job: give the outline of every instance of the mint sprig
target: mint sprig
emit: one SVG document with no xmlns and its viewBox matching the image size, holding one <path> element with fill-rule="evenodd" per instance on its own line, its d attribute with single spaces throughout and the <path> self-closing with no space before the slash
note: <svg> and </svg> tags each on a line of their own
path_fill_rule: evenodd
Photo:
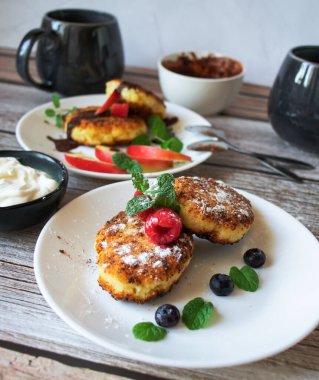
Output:
<svg viewBox="0 0 319 380">
<path fill-rule="evenodd" d="M 126 215 L 131 216 L 143 211 L 144 211 L 150 208 L 155 205 L 155 200 L 149 199 L 148 197 L 141 195 L 143 196 L 137 196 L 133 198 L 127 203 L 126 208 Z"/>
<path fill-rule="evenodd" d="M 136 189 L 142 192 L 145 195 L 135 197 L 128 202 L 126 207 L 126 211 L 127 215 L 131 216 L 148 209 L 151 207 L 159 208 L 162 207 L 170 208 L 176 212 L 179 212 L 180 207 L 178 203 L 174 187 L 174 178 L 172 174 L 166 173 L 161 175 L 151 184 L 144 178 L 142 173 L 133 173 L 132 177 L 133 179 L 133 184 Z"/>
<path fill-rule="evenodd" d="M 172 134 L 161 117 L 157 115 L 152 115 L 148 117 L 147 122 L 150 131 L 150 135 L 144 134 L 137 136 L 131 143 L 131 145 L 147 145 L 147 146 L 151 145 L 151 141 L 154 141 L 159 144 L 161 148 L 166 149 L 177 152 L 181 152 L 183 148 L 183 144 L 181 140 L 175 136 L 172 136 Z"/>
<path fill-rule="evenodd" d="M 133 160 L 128 156 L 124 153 L 120 152 L 116 152 L 116 153 L 112 155 L 112 160 L 115 165 L 120 168 L 132 174 L 133 173 L 141 173 L 142 171 L 141 165 L 135 160 Z"/>
<path fill-rule="evenodd" d="M 137 172 L 133 172 L 135 173 L 132 173 L 132 181 L 135 188 L 143 193 L 149 188 L 149 184 L 148 180 L 144 177 L 142 173 Z"/>
<path fill-rule="evenodd" d="M 55 108 L 60 108 L 60 99 L 59 95 L 55 93 L 54 95 L 53 93 L 51 100 Z"/>
<path fill-rule="evenodd" d="M 152 341 L 158 341 L 164 339 L 167 334 L 167 331 L 163 328 L 155 325 L 151 322 L 142 322 L 135 325 L 134 324 L 132 331 L 135 338 L 142 340 L 151 342 Z"/>
<path fill-rule="evenodd" d="M 45 109 L 44 113 L 46 117 L 53 118 L 55 118 L 55 125 L 59 128 L 63 128 L 64 125 L 63 118 L 69 114 L 77 109 L 76 107 L 72 107 L 72 109 L 62 109 L 61 106 L 60 98 L 58 94 L 53 94 L 51 98 L 51 101 L 53 106 L 54 107 Z"/>
<path fill-rule="evenodd" d="M 155 200 L 155 206 L 159 208 L 162 207 L 170 208 L 176 212 L 179 212 L 180 207 L 177 201 L 176 194 L 174 187 L 174 175 L 166 173 L 159 176 L 156 183 L 155 181 L 144 193 L 146 195 L 150 197 Z"/>
<path fill-rule="evenodd" d="M 245 266 L 240 269 L 234 266 L 230 268 L 230 276 L 235 285 L 239 288 L 246 291 L 254 292 L 258 289 L 259 285 L 259 279 L 258 275 L 251 267 L 247 266 Z"/>
<path fill-rule="evenodd" d="M 177 138 L 177 137 L 173 137 L 161 143 L 161 148 L 166 149 L 177 152 L 181 152 L 183 148 L 183 144 L 180 139 Z"/>
<path fill-rule="evenodd" d="M 147 123 L 151 131 L 151 134 L 152 138 L 159 140 L 161 142 L 169 139 L 171 136 L 167 128 L 165 123 L 161 118 L 160 116 L 156 115 L 152 115 L 147 119 Z"/>
<path fill-rule="evenodd" d="M 213 305 L 211 302 L 207 301 L 200 297 L 197 297 L 187 303 L 184 307 L 182 313 L 182 320 L 189 330 L 197 330 L 205 327 L 209 321 L 212 315 L 213 311 Z"/>
<path fill-rule="evenodd" d="M 142 134 L 133 139 L 133 140 L 130 145 L 144 145 L 149 146 L 151 145 L 151 141 L 149 136 L 146 134 Z"/>
</svg>

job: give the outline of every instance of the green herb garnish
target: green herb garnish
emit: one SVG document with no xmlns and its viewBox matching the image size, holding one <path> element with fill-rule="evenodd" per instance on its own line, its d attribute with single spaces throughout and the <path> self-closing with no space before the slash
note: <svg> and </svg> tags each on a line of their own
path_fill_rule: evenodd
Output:
<svg viewBox="0 0 319 380">
<path fill-rule="evenodd" d="M 171 137 L 169 132 L 164 121 L 157 115 L 152 115 L 147 119 L 147 123 L 151 131 L 151 135 L 153 139 L 156 139 L 162 142 L 169 139 Z"/>
<path fill-rule="evenodd" d="M 164 207 L 170 208 L 176 212 L 179 212 L 180 207 L 177 201 L 176 195 L 174 187 L 174 178 L 172 174 L 165 173 L 161 175 L 154 181 L 150 185 L 147 179 L 145 179 L 141 173 L 135 173 L 132 175 L 133 179 L 133 184 L 136 189 L 142 192 L 145 195 L 135 197 L 129 201 L 127 205 L 126 210 L 127 215 L 131 216 L 135 214 L 148 209 L 153 206 L 157 208 Z"/>
<path fill-rule="evenodd" d="M 213 303 L 206 301 L 200 297 L 197 297 L 190 301 L 184 306 L 182 314 L 182 322 L 186 325 L 188 329 L 193 330 L 204 328 L 207 324 L 211 317 L 213 312 Z"/>
<path fill-rule="evenodd" d="M 45 110 L 45 115 L 49 117 L 51 117 L 55 116 L 55 110 L 51 108 L 49 108 Z"/>
<path fill-rule="evenodd" d="M 181 140 L 176 137 L 173 137 L 165 141 L 161 144 L 161 148 L 167 149 L 173 151 L 178 152 L 178 153 L 182 151 L 183 147 L 183 142 L 182 144 Z"/>
<path fill-rule="evenodd" d="M 120 168 L 128 172 L 129 173 L 142 173 L 142 169 L 139 163 L 135 160 L 133 160 L 124 153 L 120 152 L 116 152 L 116 153 L 112 155 L 112 160 L 115 165 Z"/>
<path fill-rule="evenodd" d="M 50 118 L 55 118 L 55 125 L 59 128 L 63 128 L 64 123 L 63 122 L 63 117 L 76 110 L 78 108 L 74 107 L 71 109 L 62 109 L 61 107 L 60 98 L 58 94 L 53 94 L 51 100 L 53 107 L 54 108 L 48 108 L 44 110 L 45 116 L 46 116 Z"/>
<path fill-rule="evenodd" d="M 163 328 L 155 325 L 151 322 L 140 322 L 142 323 L 138 323 L 133 327 L 132 331 L 135 338 L 142 340 L 151 342 L 152 341 L 158 341 L 164 339 L 167 334 L 167 330 Z"/>
<path fill-rule="evenodd" d="M 142 134 L 133 139 L 133 140 L 130 145 L 144 145 L 149 146 L 151 145 L 151 141 L 148 135 L 146 134 Z"/>
<path fill-rule="evenodd" d="M 156 115 L 151 115 L 147 120 L 147 124 L 149 128 L 150 132 L 150 136 L 146 134 L 139 135 L 132 141 L 131 145 L 147 145 L 147 146 L 151 145 L 151 141 L 156 141 L 154 142 L 160 144 L 161 148 L 166 149 L 177 152 L 181 152 L 183 148 L 183 144 L 180 139 L 176 137 L 172 137 L 171 133 L 167 127 L 165 123 L 160 116 Z"/>
<path fill-rule="evenodd" d="M 143 193 L 149 188 L 149 184 L 148 180 L 144 177 L 142 173 L 137 172 L 133 172 L 135 173 L 132 173 L 132 181 L 135 188 Z"/>
<path fill-rule="evenodd" d="M 126 214 L 130 216 L 134 215 L 138 213 L 146 210 L 150 208 L 155 205 L 155 200 L 149 199 L 148 197 L 141 195 L 143 196 L 137 196 L 133 198 L 127 203 L 126 208 Z"/>
<path fill-rule="evenodd" d="M 52 99 L 51 99 L 53 104 L 55 108 L 60 108 L 60 98 L 58 94 L 54 94 L 52 95 Z"/>
<path fill-rule="evenodd" d="M 254 292 L 258 289 L 259 283 L 259 279 L 257 274 L 251 267 L 247 266 L 245 266 L 240 269 L 234 266 L 230 268 L 230 276 L 235 285 L 239 288 L 246 291 Z"/>
</svg>

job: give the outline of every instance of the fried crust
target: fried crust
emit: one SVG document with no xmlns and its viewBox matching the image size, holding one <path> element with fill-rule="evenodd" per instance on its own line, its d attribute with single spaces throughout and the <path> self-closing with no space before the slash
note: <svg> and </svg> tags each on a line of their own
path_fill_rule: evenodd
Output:
<svg viewBox="0 0 319 380">
<path fill-rule="evenodd" d="M 147 127 L 143 119 L 135 115 L 124 118 L 122 117 L 104 116 L 94 117 L 94 113 L 100 107 L 90 106 L 91 107 L 80 108 L 67 115 L 65 122 L 65 127 L 68 137 L 82 145 L 90 146 L 103 145 L 113 146 L 118 145 L 128 145 L 136 136 L 146 133 Z"/>
<path fill-rule="evenodd" d="M 149 240 L 144 231 L 144 222 L 138 216 L 128 217 L 125 212 L 120 212 L 103 226 L 97 233 L 95 244 L 99 272 L 98 281 L 101 287 L 112 295 L 115 299 L 143 303 L 159 296 L 166 294 L 179 280 L 182 274 L 187 268 L 192 257 L 193 247 L 193 240 L 191 235 L 186 232 L 182 232 L 178 240 L 172 244 L 164 247 L 156 245 Z"/>
<path fill-rule="evenodd" d="M 163 118 L 165 115 L 165 106 L 163 100 L 156 96 L 156 95 L 140 86 L 124 81 L 120 79 L 115 79 L 106 83 L 106 93 L 108 97 L 116 88 L 120 91 L 121 97 L 123 100 L 129 104 L 130 109 L 137 113 L 145 116 L 152 115 L 158 115 Z"/>
<path fill-rule="evenodd" d="M 175 179 L 175 189 L 178 201 L 181 207 L 180 214 L 184 227 L 188 229 L 199 237 L 206 239 L 214 243 L 225 244 L 231 244 L 240 240 L 250 228 L 254 220 L 254 214 L 249 200 L 227 185 L 222 182 L 211 179 L 195 177 L 180 177 Z"/>
</svg>

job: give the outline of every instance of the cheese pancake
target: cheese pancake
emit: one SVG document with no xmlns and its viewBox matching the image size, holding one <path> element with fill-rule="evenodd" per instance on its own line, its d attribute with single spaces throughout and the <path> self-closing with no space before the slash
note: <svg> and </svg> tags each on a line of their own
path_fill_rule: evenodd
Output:
<svg viewBox="0 0 319 380">
<path fill-rule="evenodd" d="M 118 79 L 114 79 L 106 83 L 106 93 L 108 97 L 116 88 L 120 93 L 122 100 L 128 103 L 131 110 L 136 113 L 146 116 L 151 115 L 158 115 L 163 118 L 165 115 L 165 106 L 163 100 L 158 97 L 151 92 L 145 89 L 140 86 Z"/>
<path fill-rule="evenodd" d="M 177 241 L 167 246 L 160 246 L 151 242 L 144 231 L 145 222 L 138 216 L 129 217 L 122 211 L 106 223 L 104 227 L 99 230 L 96 237 L 95 248 L 98 264 L 98 281 L 101 287 L 112 295 L 115 299 L 132 301 L 138 303 L 143 303 L 156 297 L 166 294 L 180 278 L 182 274 L 187 268 L 192 257 L 193 245 L 193 238 L 187 233 L 183 231 Z"/>
<path fill-rule="evenodd" d="M 175 188 L 177 199 L 181 207 L 180 214 L 182 221 L 184 227 L 201 238 L 207 239 L 214 243 L 227 244 L 231 244 L 239 241 L 250 228 L 254 220 L 254 214 L 249 200 L 227 185 L 222 182 L 211 179 L 195 177 L 180 177 L 175 179 Z"/>
<path fill-rule="evenodd" d="M 146 133 L 147 127 L 143 119 L 135 115 L 124 118 L 122 117 L 106 116 L 102 115 L 96 116 L 95 113 L 99 107 L 91 106 L 84 108 L 80 108 L 67 115 L 65 122 L 65 128 L 67 133 L 67 137 L 82 145 L 92 146 L 99 145 L 106 145 L 110 146 L 121 145 L 128 145 L 133 139 L 142 134 Z"/>
</svg>

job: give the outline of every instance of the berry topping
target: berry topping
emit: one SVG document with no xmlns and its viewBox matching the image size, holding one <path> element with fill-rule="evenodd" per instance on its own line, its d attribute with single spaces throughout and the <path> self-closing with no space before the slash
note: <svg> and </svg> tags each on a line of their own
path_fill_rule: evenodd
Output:
<svg viewBox="0 0 319 380">
<path fill-rule="evenodd" d="M 180 313 L 178 309 L 174 305 L 168 304 L 164 304 L 159 307 L 158 308 L 155 313 L 155 320 L 158 325 L 164 327 L 172 327 L 176 325 L 179 322 L 180 318 Z"/>
<path fill-rule="evenodd" d="M 177 240 L 181 232 L 182 228 L 182 222 L 180 216 L 172 210 L 167 208 L 160 208 L 154 212 L 146 219 L 145 226 L 145 233 L 153 243 L 160 245 L 164 244 L 168 244 Z"/>
<path fill-rule="evenodd" d="M 233 290 L 234 288 L 234 284 L 230 276 L 229 276 L 225 274 L 215 274 L 211 277 L 209 285 L 212 291 L 215 295 L 220 296 L 226 296 L 230 294 Z"/>
<path fill-rule="evenodd" d="M 154 212 L 154 208 L 152 207 L 148 209 L 137 214 L 139 217 L 145 221 L 148 217 L 149 216 Z M 140 196 L 143 196 L 144 194 L 140 191 L 137 190 L 136 192 L 135 190 L 134 197 Z"/>
<path fill-rule="evenodd" d="M 256 248 L 253 248 L 246 251 L 243 257 L 245 263 L 250 266 L 254 268 L 258 268 L 264 265 L 264 264 L 266 260 L 266 256 L 264 252 L 260 249 Z"/>
</svg>

